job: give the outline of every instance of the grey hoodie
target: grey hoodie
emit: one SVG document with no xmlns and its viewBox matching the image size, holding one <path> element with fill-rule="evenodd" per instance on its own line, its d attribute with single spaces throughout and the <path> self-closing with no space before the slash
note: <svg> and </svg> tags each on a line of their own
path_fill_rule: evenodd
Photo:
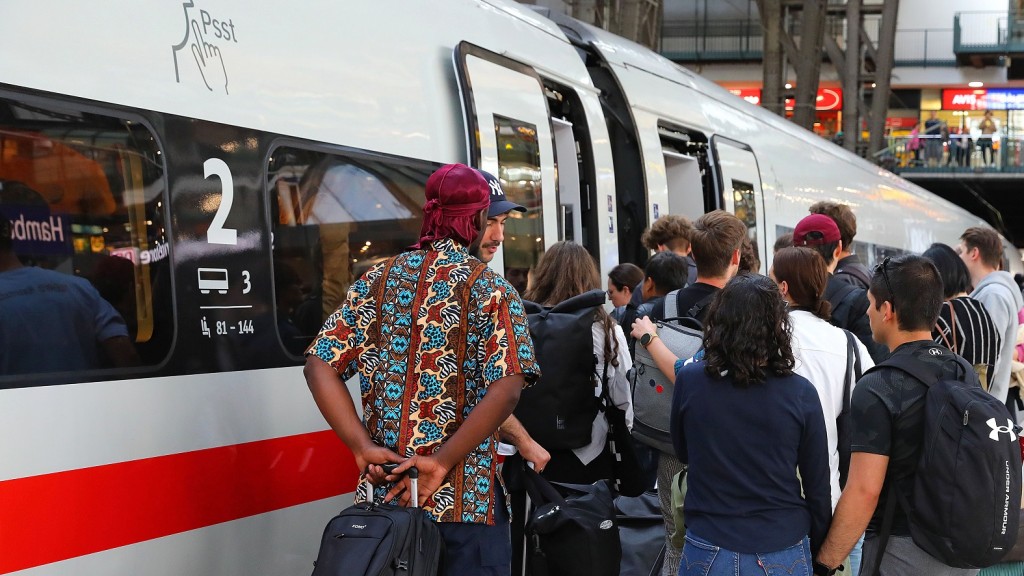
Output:
<svg viewBox="0 0 1024 576">
<path fill-rule="evenodd" d="M 1003 402 L 1007 400 L 1013 352 L 1015 346 L 1018 321 L 1018 312 L 1024 305 L 1020 290 L 1010 274 L 1004 271 L 996 271 L 986 275 L 970 295 L 983 304 L 991 317 L 994 325 L 1002 340 L 993 375 L 990 379 L 990 393 Z"/>
</svg>

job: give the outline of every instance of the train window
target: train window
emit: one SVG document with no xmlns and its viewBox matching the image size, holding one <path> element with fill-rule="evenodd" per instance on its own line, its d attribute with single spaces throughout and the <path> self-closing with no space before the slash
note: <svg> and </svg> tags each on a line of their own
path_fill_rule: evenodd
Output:
<svg viewBox="0 0 1024 576">
<path fill-rule="evenodd" d="M 13 375 L 67 373 L 106 368 L 160 364 L 167 355 L 173 338 L 168 236 L 164 211 L 166 188 L 161 150 L 153 133 L 142 123 L 87 107 L 0 93 L 0 221 L 6 228 L 0 239 L 0 374 L 0 382 Z"/>
<path fill-rule="evenodd" d="M 425 183 L 437 166 L 428 163 L 378 158 L 359 155 L 344 155 L 294 147 L 278 147 L 270 156 L 268 170 L 268 185 L 274 229 L 273 261 L 278 333 L 285 350 L 299 356 L 320 330 L 323 322 L 343 301 L 352 282 L 374 264 L 399 253 L 417 241 L 421 225 Z"/>
<path fill-rule="evenodd" d="M 748 235 L 756 253 L 758 245 L 757 216 L 757 210 L 756 193 L 753 184 L 731 179 L 734 205 L 734 213 L 746 226 L 748 230 Z"/>
<path fill-rule="evenodd" d="M 544 250 L 544 233 L 541 215 L 542 189 L 540 154 L 536 126 L 494 114 L 500 180 L 509 200 L 528 208 L 524 215 L 513 211 L 506 223 L 504 249 L 505 277 L 521 294 L 526 290 L 528 273 L 538 262 Z"/>
</svg>

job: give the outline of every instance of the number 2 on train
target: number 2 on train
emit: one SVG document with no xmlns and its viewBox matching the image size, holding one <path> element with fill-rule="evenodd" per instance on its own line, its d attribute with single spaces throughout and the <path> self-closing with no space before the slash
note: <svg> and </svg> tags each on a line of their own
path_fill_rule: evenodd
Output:
<svg viewBox="0 0 1024 576">
<path fill-rule="evenodd" d="M 230 211 L 233 200 L 233 179 L 229 167 L 223 160 L 216 158 L 210 158 L 204 162 L 204 178 L 208 179 L 211 175 L 219 177 L 221 184 L 221 201 L 213 220 L 207 232 L 207 242 L 213 244 L 237 245 L 237 230 L 230 228 L 224 228 L 224 224 Z"/>
</svg>

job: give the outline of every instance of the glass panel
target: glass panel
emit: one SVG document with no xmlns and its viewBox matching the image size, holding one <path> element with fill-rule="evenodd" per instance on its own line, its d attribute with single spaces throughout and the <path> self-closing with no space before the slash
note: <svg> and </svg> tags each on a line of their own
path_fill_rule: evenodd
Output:
<svg viewBox="0 0 1024 576">
<path fill-rule="evenodd" d="M 748 236 L 756 253 L 758 249 L 757 212 L 755 191 L 752 184 L 736 180 L 731 180 L 733 189 L 734 209 L 735 215 L 747 226 L 748 232 Z"/>
<path fill-rule="evenodd" d="M 435 167 L 429 164 L 351 157 L 283 146 L 275 150 L 269 161 L 268 179 L 274 228 L 274 273 L 278 331 L 283 345 L 292 354 L 299 355 L 318 333 L 324 321 L 343 301 L 352 282 L 373 265 L 404 250 L 417 241 L 421 225 L 425 183 Z"/>
<path fill-rule="evenodd" d="M 504 247 L 505 278 L 521 293 L 526 290 L 529 273 L 537 263 L 544 251 L 544 239 L 542 213 L 542 188 L 539 145 L 537 139 L 537 130 L 535 125 L 504 117 L 494 115 L 499 169 L 498 176 L 508 199 L 527 208 L 527 213 L 511 212 L 506 224 Z"/>
<path fill-rule="evenodd" d="M 0 344 L 0 375 L 74 371 L 160 363 L 167 355 L 173 339 L 173 315 L 169 271 L 169 253 L 163 206 L 166 189 L 161 151 L 153 134 L 142 124 L 65 105 L 0 95 L 0 216 L 10 224 L 10 243 L 0 242 Z"/>
</svg>

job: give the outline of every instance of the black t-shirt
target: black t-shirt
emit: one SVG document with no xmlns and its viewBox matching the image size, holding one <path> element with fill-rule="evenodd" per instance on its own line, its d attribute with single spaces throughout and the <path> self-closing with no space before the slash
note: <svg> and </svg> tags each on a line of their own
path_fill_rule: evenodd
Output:
<svg viewBox="0 0 1024 576">
<path fill-rule="evenodd" d="M 719 291 L 718 287 L 701 282 L 696 282 L 678 291 L 677 300 L 677 311 L 665 310 L 665 305 L 663 301 L 654 306 L 652 315 L 654 319 L 660 319 L 688 316 L 688 312 L 697 304 Z M 710 303 L 709 299 L 696 318 L 704 324 L 707 320 Z"/>
<path fill-rule="evenodd" d="M 885 482 L 877 506 L 868 526 L 868 532 L 879 532 L 888 498 L 898 496 L 891 491 L 892 483 L 896 482 L 908 501 L 913 501 L 913 487 L 916 470 L 923 446 L 925 397 L 927 386 L 901 370 L 883 366 L 864 375 L 857 383 L 852 396 L 852 451 L 884 455 L 890 458 L 887 469 Z M 934 367 L 937 373 L 944 370 L 946 377 L 955 379 L 959 373 L 956 362 L 947 351 L 945 359 L 929 355 L 928 350 L 935 347 L 945 350 L 931 341 L 917 341 L 900 345 L 892 355 L 911 355 Z M 893 535 L 909 535 L 907 516 L 898 501 L 891 531 Z"/>
</svg>

